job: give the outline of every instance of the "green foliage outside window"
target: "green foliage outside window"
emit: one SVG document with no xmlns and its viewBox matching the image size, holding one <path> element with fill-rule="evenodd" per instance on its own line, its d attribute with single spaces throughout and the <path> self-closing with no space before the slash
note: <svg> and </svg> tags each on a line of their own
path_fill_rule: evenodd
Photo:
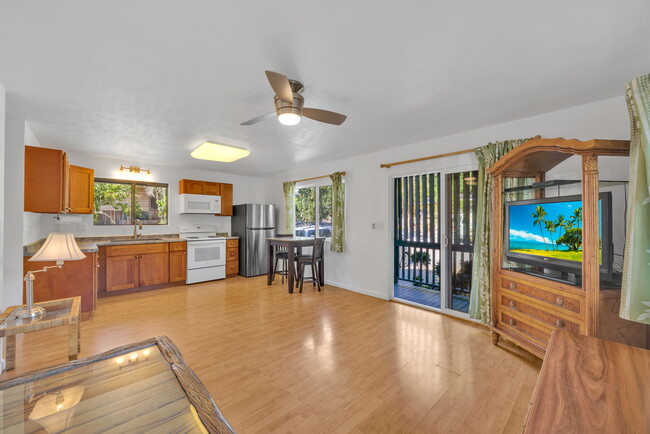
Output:
<svg viewBox="0 0 650 434">
<path fill-rule="evenodd" d="M 164 184 L 159 184 L 113 180 L 96 180 L 94 187 L 95 193 L 93 223 L 97 225 L 130 225 L 134 223 L 135 219 L 139 219 L 143 224 L 168 224 L 168 186 Z"/>
</svg>

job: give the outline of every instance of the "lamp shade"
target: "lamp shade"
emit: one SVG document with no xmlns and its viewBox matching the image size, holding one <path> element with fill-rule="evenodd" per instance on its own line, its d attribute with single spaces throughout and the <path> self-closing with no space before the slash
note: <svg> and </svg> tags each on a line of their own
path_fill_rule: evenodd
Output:
<svg viewBox="0 0 650 434">
<path fill-rule="evenodd" d="M 50 233 L 43 245 L 28 261 L 71 261 L 84 259 L 86 257 L 82 252 L 77 244 L 73 234 L 69 233 Z"/>
</svg>

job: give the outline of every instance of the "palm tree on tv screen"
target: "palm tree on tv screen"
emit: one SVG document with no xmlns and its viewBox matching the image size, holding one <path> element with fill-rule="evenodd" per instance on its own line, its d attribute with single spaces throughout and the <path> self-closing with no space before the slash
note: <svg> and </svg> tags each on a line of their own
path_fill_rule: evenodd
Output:
<svg viewBox="0 0 650 434">
<path fill-rule="evenodd" d="M 543 206 L 539 205 L 536 207 L 536 211 L 532 215 L 534 220 L 532 225 L 538 225 L 540 229 L 540 233 L 544 242 L 546 250 L 548 250 L 548 246 L 545 239 L 543 231 L 543 227 L 546 226 L 546 222 L 545 218 L 547 215 L 547 213 Z"/>
</svg>

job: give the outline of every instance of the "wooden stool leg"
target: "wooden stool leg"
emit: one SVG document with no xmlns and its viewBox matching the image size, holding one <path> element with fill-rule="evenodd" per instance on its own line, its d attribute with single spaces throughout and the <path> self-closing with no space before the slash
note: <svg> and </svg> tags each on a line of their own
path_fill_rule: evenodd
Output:
<svg viewBox="0 0 650 434">
<path fill-rule="evenodd" d="M 319 292 L 321 291 L 320 278 L 319 274 L 318 273 L 318 269 L 317 264 L 313 263 L 312 264 L 312 272 L 314 277 L 314 281 L 316 285 Z"/>
<path fill-rule="evenodd" d="M 79 330 L 77 321 L 71 321 L 68 326 L 69 330 L 68 351 L 69 352 L 68 356 L 69 360 L 76 360 L 78 352 L 79 344 Z"/>
<path fill-rule="evenodd" d="M 318 277 L 315 271 L 314 263 L 313 262 L 309 265 L 311 266 L 312 278 L 312 282 L 313 286 L 316 286 L 316 281 L 318 278 Z"/>
<path fill-rule="evenodd" d="M 16 335 L 6 336 L 6 371 L 12 370 L 15 368 L 16 346 Z"/>
<path fill-rule="evenodd" d="M 304 275 L 304 263 L 301 263 L 300 266 L 300 276 L 299 280 L 300 282 L 299 287 L 300 291 L 298 292 L 302 293 L 303 289 Z"/>
</svg>

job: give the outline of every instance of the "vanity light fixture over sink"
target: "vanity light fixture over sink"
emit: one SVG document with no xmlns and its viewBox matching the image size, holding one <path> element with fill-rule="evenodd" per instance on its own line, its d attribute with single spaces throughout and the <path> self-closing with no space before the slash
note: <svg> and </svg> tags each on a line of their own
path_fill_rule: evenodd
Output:
<svg viewBox="0 0 650 434">
<path fill-rule="evenodd" d="M 243 148 L 233 146 L 214 143 L 212 142 L 206 141 L 193 151 L 191 154 L 192 158 L 222 162 L 233 162 L 250 155 L 250 151 Z"/>
</svg>

